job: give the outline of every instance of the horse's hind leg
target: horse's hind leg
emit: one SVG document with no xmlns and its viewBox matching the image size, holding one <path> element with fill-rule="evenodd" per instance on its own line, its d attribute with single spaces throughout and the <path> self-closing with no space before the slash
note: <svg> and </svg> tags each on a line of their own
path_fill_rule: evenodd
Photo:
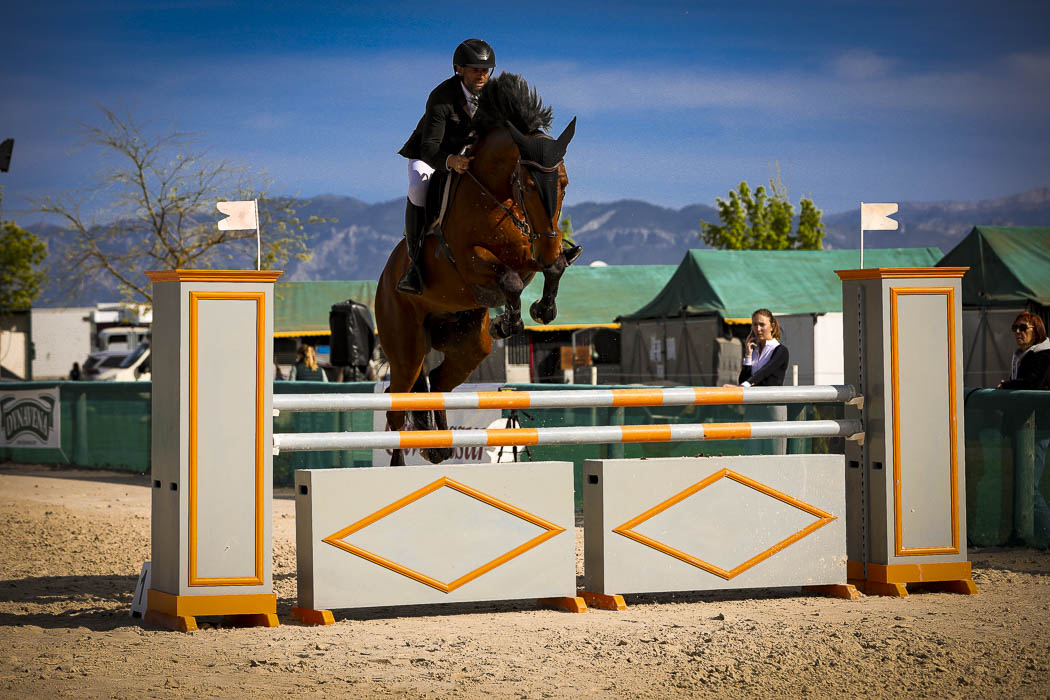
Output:
<svg viewBox="0 0 1050 700">
<path fill-rule="evenodd" d="M 396 280 L 396 275 L 388 279 L 387 271 L 383 271 L 376 299 L 376 314 L 379 325 L 380 342 L 389 362 L 390 370 L 390 384 L 388 391 L 392 393 L 405 393 L 411 391 L 421 379 L 420 375 L 427 350 L 427 341 L 422 319 L 415 307 L 401 299 L 402 295 L 392 290 L 391 279 Z M 406 411 L 387 411 L 388 429 L 396 431 L 406 429 L 406 423 L 410 417 Z M 402 450 L 394 449 L 391 458 L 391 466 L 404 466 Z"/>
<path fill-rule="evenodd" d="M 445 354 L 444 361 L 429 374 L 431 392 L 449 392 L 464 382 L 491 351 L 491 338 L 488 328 L 488 310 L 483 308 L 460 313 L 455 320 L 431 331 L 432 346 Z M 435 448 L 421 451 L 423 457 L 434 464 L 453 456 L 454 448 Z M 445 411 L 433 411 L 438 430 L 448 430 Z"/>
</svg>

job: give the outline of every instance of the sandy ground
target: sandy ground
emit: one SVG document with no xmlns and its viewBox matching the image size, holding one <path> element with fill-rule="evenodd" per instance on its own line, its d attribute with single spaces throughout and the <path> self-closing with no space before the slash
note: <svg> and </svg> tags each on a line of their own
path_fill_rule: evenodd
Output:
<svg viewBox="0 0 1050 700">
<path fill-rule="evenodd" d="M 0 697 L 164 697 L 183 696 L 270 697 L 293 693 L 306 696 L 516 696 L 520 697 L 827 696 L 1045 697 L 1050 694 L 1050 552 L 1030 550 L 971 550 L 979 596 L 921 592 L 903 600 L 868 596 L 854 602 L 781 589 L 756 592 L 628 597 L 626 612 L 591 610 L 583 615 L 537 609 L 529 602 L 429 607 L 390 608 L 336 615 L 335 626 L 303 627 L 289 613 L 295 594 L 294 503 L 289 490 L 275 497 L 274 574 L 281 626 L 273 629 L 205 625 L 192 635 L 147 627 L 127 615 L 140 564 L 149 557 L 149 491 L 147 477 L 6 464 L 0 472 Z"/>
</svg>

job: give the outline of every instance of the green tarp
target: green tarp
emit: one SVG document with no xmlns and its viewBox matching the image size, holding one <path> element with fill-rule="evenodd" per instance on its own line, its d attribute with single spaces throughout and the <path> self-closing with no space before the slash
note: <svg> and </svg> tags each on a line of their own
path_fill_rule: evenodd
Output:
<svg viewBox="0 0 1050 700">
<path fill-rule="evenodd" d="M 557 300 L 558 314 L 550 326 L 542 326 L 529 317 L 529 306 L 542 295 L 543 277 L 538 273 L 522 294 L 522 316 L 530 330 L 567 329 L 613 323 L 619 315 L 654 297 L 668 282 L 676 269 L 674 265 L 619 265 L 615 266 L 570 266 L 561 279 Z"/>
<path fill-rule="evenodd" d="M 855 269 L 859 266 L 859 250 L 796 251 L 792 250 L 767 251 L 763 250 L 732 251 L 703 249 L 689 251 L 665 287 L 649 302 L 633 313 L 621 317 L 625 320 L 636 320 L 716 313 L 727 319 L 748 318 L 756 308 L 768 308 L 775 314 L 827 313 L 841 311 L 841 283 L 834 270 Z M 865 267 L 933 267 L 942 256 L 940 249 L 930 247 L 910 249 L 874 249 L 865 251 Z"/>
<path fill-rule="evenodd" d="M 276 336 L 325 335 L 329 334 L 329 312 L 332 304 L 350 299 L 365 305 L 374 313 L 374 301 L 377 285 L 377 281 L 309 281 L 305 282 L 278 282 L 275 286 L 274 332 Z"/>
<path fill-rule="evenodd" d="M 1026 302 L 1033 301 L 1044 306 L 1050 306 L 1050 227 L 1005 227 L 977 226 L 939 262 L 938 266 L 958 267 L 967 266 L 971 268 L 964 276 L 962 286 L 964 307 L 1010 307 L 1023 308 Z"/>
</svg>

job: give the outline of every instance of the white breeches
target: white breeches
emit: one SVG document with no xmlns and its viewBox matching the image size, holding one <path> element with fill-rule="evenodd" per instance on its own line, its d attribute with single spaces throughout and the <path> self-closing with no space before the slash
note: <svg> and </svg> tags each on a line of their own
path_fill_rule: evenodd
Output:
<svg viewBox="0 0 1050 700">
<path fill-rule="evenodd" d="M 407 197 L 412 204 L 419 207 L 424 207 L 426 203 L 427 192 L 429 186 L 430 178 L 434 171 L 426 162 L 416 159 L 410 159 L 408 165 L 408 176 L 409 184 Z"/>
</svg>

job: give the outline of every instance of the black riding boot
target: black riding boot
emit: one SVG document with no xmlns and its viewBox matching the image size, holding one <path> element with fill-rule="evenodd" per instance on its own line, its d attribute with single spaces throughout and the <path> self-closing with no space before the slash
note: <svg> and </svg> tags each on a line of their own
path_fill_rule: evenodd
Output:
<svg viewBox="0 0 1050 700">
<path fill-rule="evenodd" d="M 423 229 L 425 225 L 425 208 L 416 206 L 407 199 L 405 219 L 405 234 L 409 261 L 409 265 L 396 286 L 397 290 L 404 293 L 414 295 L 421 295 L 423 291 L 422 256 L 423 244 Z"/>
<path fill-rule="evenodd" d="M 573 244 L 563 250 L 566 261 L 566 265 L 572 265 L 579 257 L 582 252 L 582 246 Z"/>
</svg>

